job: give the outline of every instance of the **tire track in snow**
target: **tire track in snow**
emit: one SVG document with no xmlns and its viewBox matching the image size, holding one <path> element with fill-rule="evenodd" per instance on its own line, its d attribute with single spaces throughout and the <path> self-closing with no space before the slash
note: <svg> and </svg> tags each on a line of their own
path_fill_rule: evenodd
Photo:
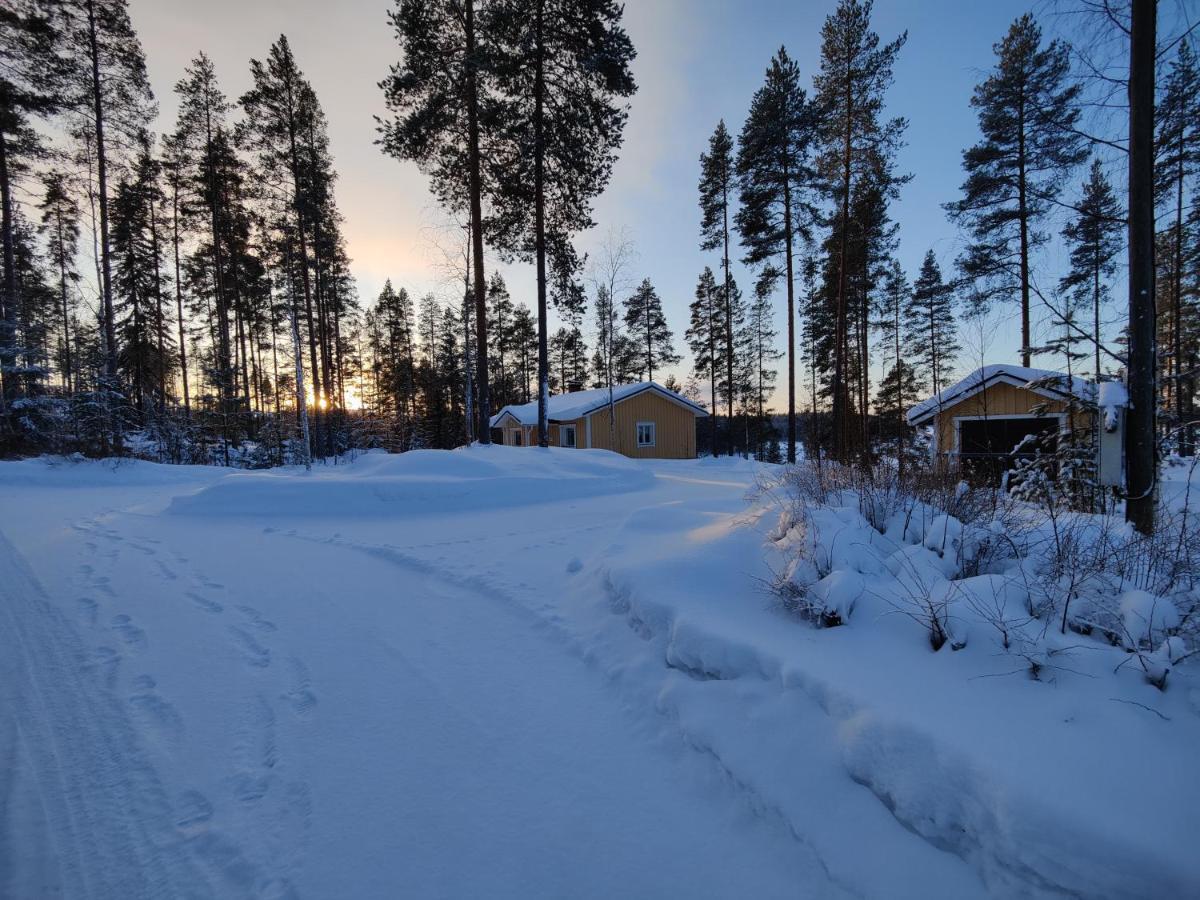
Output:
<svg viewBox="0 0 1200 900">
<path fill-rule="evenodd" d="M 174 824 L 171 807 L 154 766 L 143 750 L 122 702 L 88 674 L 94 660 L 62 614 L 50 603 L 42 587 L 10 542 L 0 533 L 0 649 L 9 709 L 26 745 L 60 867 L 64 894 L 73 897 L 163 897 L 193 895 L 207 884 Z M 19 835 L 5 835 L 5 840 L 21 840 Z"/>
</svg>

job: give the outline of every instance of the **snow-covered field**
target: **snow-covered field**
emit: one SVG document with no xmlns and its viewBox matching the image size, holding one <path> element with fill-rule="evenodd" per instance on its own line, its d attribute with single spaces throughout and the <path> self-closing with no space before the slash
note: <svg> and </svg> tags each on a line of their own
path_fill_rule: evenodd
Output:
<svg viewBox="0 0 1200 900">
<path fill-rule="evenodd" d="M 768 538 L 780 515 L 768 494 L 749 501 L 760 468 L 740 461 L 634 462 L 602 452 L 494 448 L 365 456 L 347 465 L 263 474 L 136 463 L 0 463 L 0 897 L 757 897 L 1200 896 L 1200 686 L 1186 664 L 1161 693 L 1133 671 L 1066 671 L 1047 683 L 1012 674 L 1012 659 L 982 636 L 957 653 L 922 647 L 919 626 L 900 615 L 819 631 L 783 613 L 766 586 L 782 561 Z"/>
</svg>

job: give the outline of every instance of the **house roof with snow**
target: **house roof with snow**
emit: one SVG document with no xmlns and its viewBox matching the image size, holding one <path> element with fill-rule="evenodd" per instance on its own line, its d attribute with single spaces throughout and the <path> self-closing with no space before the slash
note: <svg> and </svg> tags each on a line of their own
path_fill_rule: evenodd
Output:
<svg viewBox="0 0 1200 900">
<path fill-rule="evenodd" d="M 981 367 L 950 387 L 912 407 L 907 414 L 908 425 L 917 426 L 927 423 L 942 410 L 1001 383 L 1028 390 L 1052 400 L 1060 400 L 1071 397 L 1088 400 L 1094 398 L 1095 389 L 1092 383 L 1083 379 L 1052 370 L 1037 369 L 1005 364 L 993 364 Z"/>
<path fill-rule="evenodd" d="M 606 407 L 609 402 L 609 391 L 606 387 L 556 395 L 549 397 L 548 420 L 552 422 L 572 422 Z M 685 407 L 701 418 L 709 415 L 704 408 L 653 381 L 613 386 L 612 401 L 618 403 L 646 392 L 654 392 L 669 400 Z M 490 425 L 495 428 L 505 415 L 510 415 L 521 425 L 536 426 L 538 422 L 538 403 L 534 402 L 518 405 L 507 405 L 491 418 Z"/>
</svg>

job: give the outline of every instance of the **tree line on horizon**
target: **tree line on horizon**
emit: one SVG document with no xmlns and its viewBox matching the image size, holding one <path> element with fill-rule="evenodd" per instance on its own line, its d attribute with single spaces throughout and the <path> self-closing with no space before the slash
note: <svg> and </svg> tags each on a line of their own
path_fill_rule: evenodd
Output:
<svg viewBox="0 0 1200 900">
<path fill-rule="evenodd" d="M 465 223 L 461 301 L 415 300 L 389 283 L 369 309 L 356 297 L 334 192 L 336 178 L 322 107 L 283 35 L 251 68 L 252 87 L 234 103 L 222 93 L 211 61 L 200 52 L 177 82 L 178 121 L 158 139 L 145 59 L 124 0 L 15 0 L 0 11 L 0 191 L 3 195 L 3 290 L 0 294 L 0 436 L 7 452 L 66 447 L 93 453 L 120 453 L 128 435 L 168 448 L 171 459 L 240 460 L 248 446 L 257 464 L 304 461 L 355 446 L 450 446 L 489 438 L 488 417 L 506 403 L 537 402 L 542 443 L 550 392 L 652 377 L 680 361 L 653 282 L 635 277 L 629 240 L 615 233 L 591 260 L 575 251 L 574 238 L 593 226 L 592 203 L 608 184 L 626 126 L 635 53 L 614 0 L 397 0 L 389 16 L 401 56 L 380 85 L 388 114 L 378 121 L 380 150 L 421 167 L 439 204 Z M 1109 319 L 1132 203 L 1108 173 L 1137 151 L 1121 128 L 1094 128 L 1097 82 L 1129 88 L 1128 76 L 1085 77 L 1088 48 L 1045 39 L 1033 15 L 1020 16 L 995 46 L 995 63 L 972 93 L 980 138 L 964 151 L 961 195 L 944 206 L 965 240 L 949 272 L 930 249 L 912 280 L 896 261 L 900 229 L 889 208 L 911 176 L 896 167 L 908 123 L 884 112 L 906 33 L 884 42 L 872 28 L 870 0 L 840 0 L 823 24 L 819 64 L 809 92 L 785 47 L 775 54 L 735 136 L 720 119 L 699 162 L 700 251 L 714 256 L 701 272 L 684 337 L 693 363 L 683 391 L 712 408 L 709 450 L 772 458 L 779 446 L 768 403 L 786 355 L 786 458 L 795 460 L 801 419 L 807 454 L 868 463 L 892 439 L 904 451 L 906 407 L 947 385 L 963 362 L 962 323 L 983 330 L 990 310 L 1015 310 L 1021 321 L 1020 363 L 1050 355 L 1067 371 L 1111 378 L 1127 370 L 1127 336 Z M 1154 268 L 1160 433 L 1191 453 L 1200 288 L 1198 74 L 1190 31 L 1155 48 L 1152 197 L 1158 216 Z M 489 258 L 532 264 L 537 277 L 532 307 L 513 301 L 498 273 L 484 271 Z M 1097 19 L 1088 0 L 1076 12 L 1131 46 L 1132 13 Z M 1066 272 L 1051 273 L 1043 252 L 1055 227 L 1069 260 Z M 755 276 L 747 298 L 732 275 L 735 255 Z M 775 321 L 782 299 L 786 325 L 781 353 Z M 1035 316 L 1048 332 L 1034 345 Z"/>
</svg>

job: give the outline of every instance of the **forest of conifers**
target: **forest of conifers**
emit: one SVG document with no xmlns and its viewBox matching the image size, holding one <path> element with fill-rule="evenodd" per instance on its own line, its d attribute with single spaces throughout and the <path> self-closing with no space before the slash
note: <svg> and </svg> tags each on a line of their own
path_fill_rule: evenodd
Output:
<svg viewBox="0 0 1200 900">
<path fill-rule="evenodd" d="M 613 171 L 634 93 L 634 48 L 614 0 L 397 0 L 390 14 L 398 60 L 379 85 L 378 150 L 419 169 L 460 235 L 458 291 L 418 298 L 389 281 L 377 298 L 359 297 L 336 199 L 337 176 L 320 99 L 284 35 L 249 63 L 251 89 L 228 97 L 210 59 L 201 51 L 177 75 L 177 120 L 161 123 L 127 0 L 8 0 L 0 11 L 0 189 L 3 201 L 3 281 L 0 296 L 0 453 L 136 454 L 166 461 L 269 466 L 333 456 L 353 447 L 446 448 L 488 438 L 487 416 L 507 403 L 529 402 L 565 390 L 657 378 L 716 412 L 699 437 L 708 451 L 794 459 L 797 445 L 841 459 L 866 459 L 909 441 L 903 412 L 979 363 L 963 351 L 962 332 L 998 308 L 1020 319 L 1021 343 L 1013 359 L 1099 379 L 1125 376 L 1131 349 L 1125 300 L 1131 178 L 1130 53 L 1133 7 L 1078 0 L 1065 9 L 1078 43 L 1047 37 L 1035 16 L 1021 15 L 997 41 L 972 96 L 979 140 L 963 150 L 962 191 L 944 201 L 964 240 L 952 270 L 943 271 L 932 249 L 914 274 L 896 261 L 900 227 L 888 210 L 913 174 L 897 167 L 908 123 L 886 113 L 906 35 L 876 35 L 869 0 L 832 0 L 811 85 L 784 47 L 771 58 L 733 133 L 714 109 L 712 137 L 700 155 L 695 296 L 689 322 L 668 325 L 659 294 L 618 229 L 590 258 L 574 247 Z M 1200 83 L 1189 22 L 1160 3 L 1153 84 L 1154 320 L 1158 437 L 1189 453 L 1200 335 Z M 492 261 L 532 264 L 538 289 L 529 304 L 514 301 Z M 1064 247 L 1065 269 L 1053 270 L 1039 250 L 1052 241 Z M 742 289 L 732 276 L 731 260 L 748 265 L 756 280 Z M 788 425 L 778 434 L 771 413 L 785 411 Z M 1033 320 L 1051 337 L 1035 346 Z"/>
</svg>

